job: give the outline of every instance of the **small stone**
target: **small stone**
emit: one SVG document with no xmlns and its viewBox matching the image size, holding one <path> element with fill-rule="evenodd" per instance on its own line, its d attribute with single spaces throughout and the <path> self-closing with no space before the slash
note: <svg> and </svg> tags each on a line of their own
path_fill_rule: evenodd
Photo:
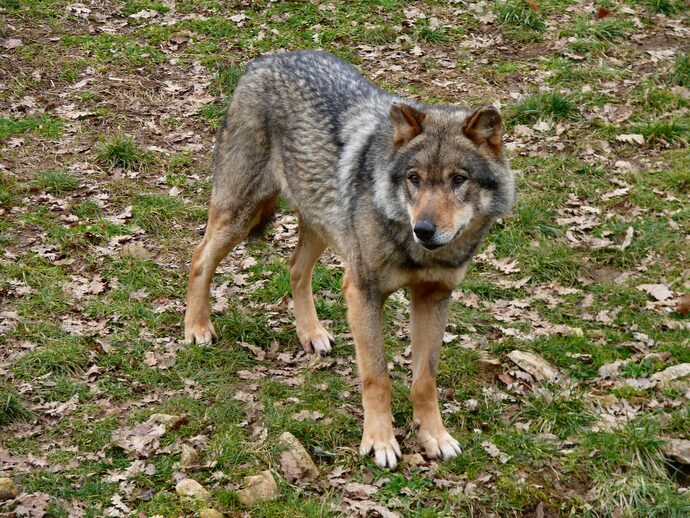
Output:
<svg viewBox="0 0 690 518">
<path fill-rule="evenodd" d="M 150 259 L 152 255 L 144 246 L 139 243 L 127 243 L 122 246 L 121 255 L 124 257 L 129 257 L 141 259 Z"/>
<path fill-rule="evenodd" d="M 280 437 L 279 442 L 286 450 L 281 453 L 281 470 L 286 478 L 291 482 L 311 480 L 318 475 L 318 469 L 308 453 L 296 437 L 288 432 L 284 432 Z"/>
<path fill-rule="evenodd" d="M 211 508 L 207 509 L 205 509 L 200 512 L 200 518 L 223 518 L 223 514 L 215 509 Z"/>
<path fill-rule="evenodd" d="M 205 501 L 211 498 L 210 492 L 203 487 L 200 483 L 192 479 L 186 479 L 179 482 L 176 487 L 176 491 L 178 495 L 194 498 Z"/>
<path fill-rule="evenodd" d="M 182 444 L 181 463 L 182 468 L 190 468 L 198 465 L 199 461 L 199 455 L 194 448 L 186 444 Z"/>
<path fill-rule="evenodd" d="M 244 486 L 246 487 L 238 492 L 239 499 L 242 504 L 246 506 L 250 506 L 262 500 L 275 500 L 278 496 L 278 488 L 274 478 L 269 470 L 265 470 L 258 475 L 248 476 L 244 478 Z"/>
<path fill-rule="evenodd" d="M 20 492 L 16 486 L 10 478 L 0 478 L 0 501 L 12 499 L 18 496 Z"/>
<path fill-rule="evenodd" d="M 690 440 L 680 439 L 666 439 L 663 449 L 665 455 L 680 463 L 688 465 L 690 464 Z"/>
</svg>

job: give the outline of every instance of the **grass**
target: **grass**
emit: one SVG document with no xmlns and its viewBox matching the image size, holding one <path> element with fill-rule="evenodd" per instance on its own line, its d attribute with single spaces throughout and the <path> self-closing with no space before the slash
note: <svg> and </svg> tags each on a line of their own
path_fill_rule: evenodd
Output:
<svg viewBox="0 0 690 518">
<path fill-rule="evenodd" d="M 546 26 L 543 18 L 540 13 L 535 10 L 533 6 L 523 0 L 506 0 L 501 2 L 496 2 L 494 6 L 494 12 L 498 23 L 511 28 L 521 28 L 536 31 L 543 31 Z"/>
<path fill-rule="evenodd" d="M 682 52 L 676 55 L 675 62 L 672 74 L 672 83 L 681 86 L 690 87 L 690 54 Z"/>
<path fill-rule="evenodd" d="M 35 133 L 48 139 L 54 139 L 58 137 L 62 134 L 64 123 L 62 119 L 57 118 L 47 115 L 43 115 L 39 117 L 21 118 L 12 118 L 0 117 L 0 142 L 4 141 L 11 137 L 22 135 L 30 133 Z"/>
<path fill-rule="evenodd" d="M 36 173 L 36 177 L 34 182 L 36 187 L 47 193 L 60 195 L 75 190 L 78 186 L 78 180 L 69 173 L 57 171 L 44 171 Z"/>
<path fill-rule="evenodd" d="M 608 17 L 597 21 L 592 21 L 583 17 L 576 20 L 562 32 L 562 36 L 571 36 L 582 39 L 591 39 L 610 43 L 626 37 L 630 34 L 633 26 L 632 23 L 626 20 Z"/>
<path fill-rule="evenodd" d="M 30 466 L 10 475 L 23 491 L 50 494 L 49 516 L 115 514 L 113 497 L 119 495 L 131 514 L 191 517 L 210 505 L 227 515 L 286 516 L 351 516 L 351 483 L 374 484 L 378 491 L 361 501 L 384 506 L 401 516 L 689 516 L 686 469 L 663 455 L 664 437 L 686 438 L 690 431 L 685 379 L 666 387 L 638 388 L 627 384 L 689 360 L 687 316 L 675 314 L 675 297 L 687 293 L 688 169 L 688 55 L 674 26 L 685 23 L 682 1 L 598 1 L 590 8 L 575 0 L 508 1 L 480 4 L 362 0 L 347 2 L 246 2 L 234 6 L 213 0 L 172 4 L 156 0 L 107 0 L 84 19 L 73 6 L 51 0 L 0 1 L 3 17 L 0 40 L 20 36 L 23 46 L 2 53 L 8 78 L 0 81 L 0 223 L 0 372 L 0 441 L 5 455 L 30 459 Z M 206 223 L 214 135 L 248 60 L 264 52 L 321 47 L 352 63 L 382 88 L 417 99 L 475 107 L 498 101 L 506 121 L 506 152 L 519 184 L 515 213 L 498 221 L 454 296 L 437 378 L 442 416 L 450 433 L 462 443 L 462 456 L 384 471 L 356 454 L 363 420 L 358 375 L 342 289 L 342 265 L 328 251 L 317 264 L 313 280 L 317 313 L 337 341 L 332 355 L 318 360 L 303 354 L 294 327 L 288 261 L 296 241 L 296 216 L 285 199 L 263 239 L 244 242 L 221 263 L 213 284 L 212 317 L 219 340 L 213 344 L 186 346 L 181 341 L 189 261 Z M 387 359 L 391 367 L 396 434 L 404 454 L 420 452 L 411 420 L 408 293 L 400 292 L 384 306 Z M 113 483 L 106 478 L 133 466 L 134 459 L 111 443 L 114 430 L 142 423 L 155 412 L 180 416 L 179 425 L 160 436 L 161 451 L 139 460 L 154 468 Z M 285 430 L 295 434 L 315 461 L 321 476 L 306 484 L 288 484 L 281 472 L 278 438 Z M 281 496 L 248 508 L 238 500 L 244 477 L 268 469 L 274 473 Z M 539 355 L 560 371 L 559 383 L 529 381 L 507 357 L 514 349 Z M 192 502 L 175 494 L 175 480 L 191 475 L 212 493 L 209 503 Z M 663 284 L 674 292 L 666 307 L 638 288 L 640 284 Z M 202 457 L 200 467 L 186 471 L 180 464 L 182 443 L 193 445 Z M 64 120 L 54 114 L 69 103 L 99 116 Z M 599 368 L 625 359 L 618 377 L 600 380 Z M 618 134 L 642 133 L 644 145 L 619 142 Z M 675 56 L 651 56 L 646 49 L 677 48 Z M 16 512 L 15 503 L 0 502 L 0 514 Z M 588 241 L 597 238 L 611 243 L 597 248 Z M 129 18 L 147 9 L 156 16 Z M 77 399 L 76 408 L 53 411 Z M 26 111 L 33 100 L 43 113 Z M 519 272 L 500 271 L 510 261 Z"/>
<path fill-rule="evenodd" d="M 144 151 L 135 141 L 133 137 L 124 135 L 117 135 L 110 138 L 102 139 L 98 147 L 96 158 L 101 164 L 110 167 L 121 167 L 125 169 L 130 169 L 145 166 L 152 161 L 151 155 Z"/>
<path fill-rule="evenodd" d="M 634 3 L 643 5 L 647 9 L 653 12 L 668 15 L 672 15 L 680 12 L 683 8 L 683 3 L 678 0 L 636 0 Z"/>
<path fill-rule="evenodd" d="M 688 143 L 688 136 L 690 131 L 689 118 L 683 118 L 673 119 L 669 121 L 655 121 L 642 124 L 635 128 L 638 131 L 644 136 L 646 141 L 652 144 L 659 143 L 666 145 L 674 145 L 680 147 L 686 147 Z"/>
<path fill-rule="evenodd" d="M 555 120 L 575 119 L 579 114 L 578 108 L 571 95 L 555 92 L 545 92 L 538 94 L 529 95 L 516 104 L 510 106 L 507 119 L 508 124 L 527 124 L 545 118 L 551 118 Z"/>
<path fill-rule="evenodd" d="M 25 421 L 33 417 L 33 412 L 27 408 L 26 404 L 12 388 L 3 382 L 0 386 L 0 425 L 6 425 L 14 422 Z"/>
</svg>

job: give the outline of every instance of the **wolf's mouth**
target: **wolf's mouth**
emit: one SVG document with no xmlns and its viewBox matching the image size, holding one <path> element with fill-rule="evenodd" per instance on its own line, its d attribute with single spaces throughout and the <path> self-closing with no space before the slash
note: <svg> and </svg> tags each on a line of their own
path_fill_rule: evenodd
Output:
<svg viewBox="0 0 690 518">
<path fill-rule="evenodd" d="M 446 244 L 428 243 L 427 243 L 420 241 L 419 242 L 422 246 L 428 250 L 435 250 L 445 245 Z"/>
</svg>

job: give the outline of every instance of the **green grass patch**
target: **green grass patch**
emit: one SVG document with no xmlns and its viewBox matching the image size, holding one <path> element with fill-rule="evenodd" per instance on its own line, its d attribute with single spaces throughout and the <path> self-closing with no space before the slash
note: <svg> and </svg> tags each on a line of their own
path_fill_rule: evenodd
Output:
<svg viewBox="0 0 690 518">
<path fill-rule="evenodd" d="M 535 31 L 543 31 L 546 26 L 543 18 L 540 13 L 534 10 L 528 3 L 523 0 L 504 0 L 506 1 L 494 3 L 494 13 L 499 24 L 507 27 L 527 29 Z"/>
<path fill-rule="evenodd" d="M 163 3 L 149 0 L 125 0 L 124 3 L 126 4 L 122 11 L 127 16 L 137 13 L 143 10 L 152 10 L 162 14 L 167 13 L 171 10 L 169 7 Z"/>
<path fill-rule="evenodd" d="M 559 391 L 556 386 L 554 392 L 544 389 L 527 396 L 520 411 L 516 417 L 530 422 L 530 429 L 536 433 L 552 433 L 563 439 L 579 432 L 594 421 L 594 415 L 587 409 L 582 395 L 571 391 Z"/>
<path fill-rule="evenodd" d="M 562 36 L 569 37 L 575 37 L 583 39 L 589 39 L 611 43 L 626 37 L 633 31 L 634 27 L 632 22 L 611 17 L 607 17 L 600 20 L 592 20 L 586 17 L 580 17 L 562 31 Z"/>
<path fill-rule="evenodd" d="M 543 118 L 551 118 L 555 120 L 574 119 L 579 116 L 579 110 L 571 95 L 561 93 L 554 91 L 531 95 L 522 99 L 519 103 L 509 106 L 507 113 L 507 122 L 510 126 L 517 124 L 529 124 Z"/>
<path fill-rule="evenodd" d="M 149 230 L 158 230 L 164 227 L 172 227 L 171 222 L 178 221 L 201 220 L 204 210 L 192 207 L 186 204 L 179 198 L 167 195 L 149 194 L 138 196 L 134 201 L 133 208 L 134 221 L 143 228 Z"/>
<path fill-rule="evenodd" d="M 686 117 L 679 117 L 670 120 L 660 121 L 652 121 L 636 126 L 635 129 L 645 137 L 645 141 L 651 144 L 659 144 L 677 147 L 684 147 L 688 145 L 690 133 L 690 118 Z"/>
<path fill-rule="evenodd" d="M 28 408 L 25 403 L 12 387 L 5 383 L 0 383 L 0 425 L 4 425 L 20 421 L 25 421 L 31 419 L 34 415 L 32 411 Z"/>
<path fill-rule="evenodd" d="M 75 190 L 79 185 L 78 181 L 74 176 L 67 172 L 57 171 L 44 171 L 36 173 L 34 183 L 35 187 L 47 193 L 59 195 Z"/>
<path fill-rule="evenodd" d="M 165 54 L 155 47 L 141 43 L 135 38 L 129 35 L 100 33 L 96 35 L 66 35 L 61 38 L 61 44 L 66 48 L 80 47 L 86 55 L 92 58 L 97 63 L 123 63 L 137 66 L 165 61 Z"/>
<path fill-rule="evenodd" d="M 632 3 L 638 5 L 642 5 L 650 11 L 667 15 L 673 15 L 682 11 L 685 7 L 682 0 L 632 0 Z"/>
<path fill-rule="evenodd" d="M 153 161 L 152 156 L 141 148 L 131 136 L 119 135 L 108 138 L 102 139 L 97 149 L 96 159 L 103 165 L 110 167 L 121 167 L 125 169 L 140 168 L 149 164 Z"/>
<path fill-rule="evenodd" d="M 0 207 L 9 207 L 15 204 L 18 199 L 18 195 L 24 188 L 14 175 L 1 171 L 0 172 Z"/>
<path fill-rule="evenodd" d="M 672 72 L 671 79 L 672 83 L 681 86 L 690 87 L 690 54 L 683 52 L 676 54 L 674 66 Z"/>
<path fill-rule="evenodd" d="M 14 370 L 17 376 L 24 378 L 31 378 L 51 373 L 67 375 L 76 375 L 82 373 L 87 364 L 89 355 L 89 349 L 81 338 L 65 337 L 61 339 L 51 339 L 37 349 L 30 351 L 19 359 L 15 365 Z"/>
<path fill-rule="evenodd" d="M 43 137 L 50 139 L 58 138 L 62 133 L 64 122 L 62 119 L 45 114 L 39 117 L 21 118 L 12 118 L 0 117 L 0 142 L 5 140 L 13 136 L 23 135 L 29 133 L 35 133 Z"/>
</svg>

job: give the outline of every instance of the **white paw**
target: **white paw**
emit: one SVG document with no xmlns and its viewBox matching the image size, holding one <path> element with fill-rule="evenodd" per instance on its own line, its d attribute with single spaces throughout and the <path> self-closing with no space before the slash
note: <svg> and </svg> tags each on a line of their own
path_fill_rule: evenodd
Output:
<svg viewBox="0 0 690 518">
<path fill-rule="evenodd" d="M 213 326 L 210 320 L 205 321 L 207 322 L 191 324 L 185 324 L 185 344 L 204 344 L 209 343 L 218 338 Z"/>
<path fill-rule="evenodd" d="M 454 457 L 461 453 L 461 448 L 459 442 L 455 439 L 445 430 L 441 432 L 434 434 L 428 432 L 421 429 L 417 433 L 418 442 L 425 450 L 427 457 L 432 458 L 438 458 L 442 460 Z"/>
<path fill-rule="evenodd" d="M 375 433 L 369 434 L 365 432 L 360 447 L 360 455 L 363 457 L 369 454 L 373 450 L 374 456 L 374 460 L 377 466 L 384 468 L 395 469 L 398 460 L 402 457 L 399 445 L 391 430 L 389 433 Z"/>
<path fill-rule="evenodd" d="M 320 324 L 316 327 L 306 331 L 298 329 L 297 333 L 304 350 L 309 353 L 326 354 L 330 352 L 334 343 L 334 338 Z"/>
</svg>

